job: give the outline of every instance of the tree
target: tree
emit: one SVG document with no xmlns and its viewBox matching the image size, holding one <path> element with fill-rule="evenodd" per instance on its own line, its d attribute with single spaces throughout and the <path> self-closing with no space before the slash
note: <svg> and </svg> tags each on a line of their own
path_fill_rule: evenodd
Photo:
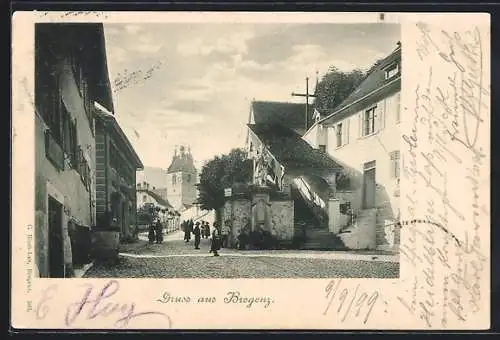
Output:
<svg viewBox="0 0 500 340">
<path fill-rule="evenodd" d="M 364 80 L 366 73 L 361 70 L 357 69 L 350 72 L 343 72 L 332 65 L 329 70 L 318 83 L 316 90 L 316 97 L 314 103 L 314 107 L 320 110 L 330 109 L 334 109 L 352 93 L 360 84 Z"/>
<path fill-rule="evenodd" d="M 214 157 L 203 166 L 200 173 L 200 180 L 198 185 L 199 193 L 198 200 L 202 209 L 207 210 L 217 210 L 224 205 L 224 188 L 231 188 L 234 184 L 241 183 L 245 184 L 249 182 L 252 176 L 253 168 L 251 160 L 247 159 L 245 151 L 241 149 L 232 149 L 229 154 Z"/>
</svg>

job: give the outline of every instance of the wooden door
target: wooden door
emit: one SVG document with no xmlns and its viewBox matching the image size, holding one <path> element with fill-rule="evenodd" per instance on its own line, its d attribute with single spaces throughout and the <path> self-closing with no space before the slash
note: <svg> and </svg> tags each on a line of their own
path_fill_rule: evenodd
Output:
<svg viewBox="0 0 500 340">
<path fill-rule="evenodd" d="M 373 208 L 375 207 L 376 189 L 376 171 L 375 167 L 364 170 L 363 179 L 363 205 L 365 209 Z"/>
<path fill-rule="evenodd" d="M 62 215 L 63 211 L 62 204 L 50 197 L 48 199 L 48 234 L 49 268 L 49 277 L 54 278 L 65 278 L 64 261 L 63 231 Z"/>
</svg>

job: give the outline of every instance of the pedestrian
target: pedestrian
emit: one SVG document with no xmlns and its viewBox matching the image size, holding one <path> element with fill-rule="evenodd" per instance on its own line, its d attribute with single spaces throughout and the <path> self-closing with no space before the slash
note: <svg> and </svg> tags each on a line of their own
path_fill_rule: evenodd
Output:
<svg viewBox="0 0 500 340">
<path fill-rule="evenodd" d="M 191 234 L 193 231 L 194 227 L 194 223 L 192 219 L 190 219 L 189 224 L 189 228 L 188 226 L 189 231 L 188 236 L 188 240 L 189 242 L 191 238 Z"/>
<path fill-rule="evenodd" d="M 154 220 L 151 220 L 150 224 L 149 225 L 148 232 L 149 230 L 148 235 L 149 243 L 152 244 L 155 242 L 155 237 L 156 239 L 155 232 Z"/>
<path fill-rule="evenodd" d="M 201 235 L 200 223 L 198 222 L 197 221 L 193 231 L 194 236 L 195 240 L 195 249 L 201 249 L 199 248 Z"/>
<path fill-rule="evenodd" d="M 222 228 L 222 247 L 224 248 L 228 248 L 229 244 L 229 235 L 231 231 L 231 222 L 228 218 L 225 222 L 224 220 L 224 224 Z"/>
<path fill-rule="evenodd" d="M 190 238 L 189 224 L 187 220 L 185 220 L 184 222 L 183 220 L 183 224 L 184 238 L 185 242 L 188 243 Z"/>
<path fill-rule="evenodd" d="M 216 228 L 214 228 L 212 232 L 212 234 L 211 247 L 210 252 L 214 254 L 214 256 L 219 256 L 218 251 L 220 249 L 219 244 L 219 236 Z"/>
<path fill-rule="evenodd" d="M 210 227 L 209 222 L 206 222 L 205 225 L 205 231 L 204 229 L 205 236 L 207 239 L 210 238 Z"/>
<path fill-rule="evenodd" d="M 156 234 L 156 242 L 157 244 L 161 244 L 163 241 L 163 225 L 160 217 L 157 217 L 156 220 L 155 230 Z"/>
</svg>

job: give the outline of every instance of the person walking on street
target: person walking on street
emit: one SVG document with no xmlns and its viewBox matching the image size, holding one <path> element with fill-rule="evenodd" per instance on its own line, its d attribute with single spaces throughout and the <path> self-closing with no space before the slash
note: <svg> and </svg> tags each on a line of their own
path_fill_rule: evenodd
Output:
<svg viewBox="0 0 500 340">
<path fill-rule="evenodd" d="M 192 219 L 190 219 L 188 223 L 188 241 L 190 241 L 191 237 L 191 233 L 193 232 L 194 228 L 194 223 Z"/>
<path fill-rule="evenodd" d="M 220 249 L 219 244 L 219 236 L 216 228 L 213 228 L 212 235 L 211 243 L 211 247 L 210 252 L 214 254 L 214 256 L 219 256 L 218 251 Z"/>
<path fill-rule="evenodd" d="M 157 217 L 156 220 L 155 227 L 156 239 L 156 243 L 159 244 L 163 243 L 163 225 L 160 217 Z"/>
<path fill-rule="evenodd" d="M 186 243 L 188 243 L 190 238 L 189 224 L 187 220 L 183 221 L 182 226 L 184 233 L 184 239 Z"/>
<path fill-rule="evenodd" d="M 201 237 L 200 223 L 198 222 L 197 221 L 193 231 L 194 236 L 195 240 L 195 249 L 201 249 L 199 248 Z"/>
<path fill-rule="evenodd" d="M 209 222 L 206 222 L 205 225 L 204 229 L 205 237 L 205 238 L 209 239 L 207 238 L 210 238 L 210 227 Z"/>
</svg>

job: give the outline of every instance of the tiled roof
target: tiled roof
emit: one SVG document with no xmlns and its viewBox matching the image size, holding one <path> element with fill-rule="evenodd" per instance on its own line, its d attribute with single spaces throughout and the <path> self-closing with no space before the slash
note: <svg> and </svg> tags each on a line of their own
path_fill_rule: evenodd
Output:
<svg viewBox="0 0 500 340">
<path fill-rule="evenodd" d="M 335 115 L 340 112 L 347 111 L 351 113 L 360 109 L 361 108 L 379 100 L 392 94 L 400 89 L 401 85 L 400 81 L 401 67 L 401 48 L 398 47 L 388 56 L 379 62 L 366 77 L 361 83 L 355 91 L 354 91 L 339 105 L 335 109 L 331 110 L 322 111 L 322 116 L 327 115 Z M 385 74 L 385 69 L 395 62 L 399 62 L 399 74 L 390 79 L 386 79 Z M 380 94 L 368 95 L 381 88 L 384 87 L 384 93 L 381 98 Z M 342 115 L 345 116 L 347 113 Z"/>
<path fill-rule="evenodd" d="M 296 131 L 300 134 L 302 134 L 306 131 L 305 124 L 305 114 L 306 108 L 305 104 L 297 103 L 262 101 L 254 101 L 252 104 L 252 108 L 254 120 L 253 124 L 280 124 Z M 312 117 L 314 110 L 313 106 L 310 104 L 308 114 L 308 128 L 313 124 Z"/>
<path fill-rule="evenodd" d="M 292 130 L 279 124 L 248 124 L 251 130 L 267 147 L 276 159 L 282 165 L 289 170 L 298 171 L 306 171 L 317 170 L 322 171 L 326 169 L 329 170 L 341 169 L 343 167 L 333 160 L 328 154 L 309 145 L 299 134 Z"/>
<path fill-rule="evenodd" d="M 137 192 L 144 192 L 148 194 L 155 199 L 158 203 L 159 204 L 166 207 L 170 209 L 173 209 L 173 206 L 166 200 L 156 193 L 151 190 L 145 189 L 137 189 Z"/>
</svg>

